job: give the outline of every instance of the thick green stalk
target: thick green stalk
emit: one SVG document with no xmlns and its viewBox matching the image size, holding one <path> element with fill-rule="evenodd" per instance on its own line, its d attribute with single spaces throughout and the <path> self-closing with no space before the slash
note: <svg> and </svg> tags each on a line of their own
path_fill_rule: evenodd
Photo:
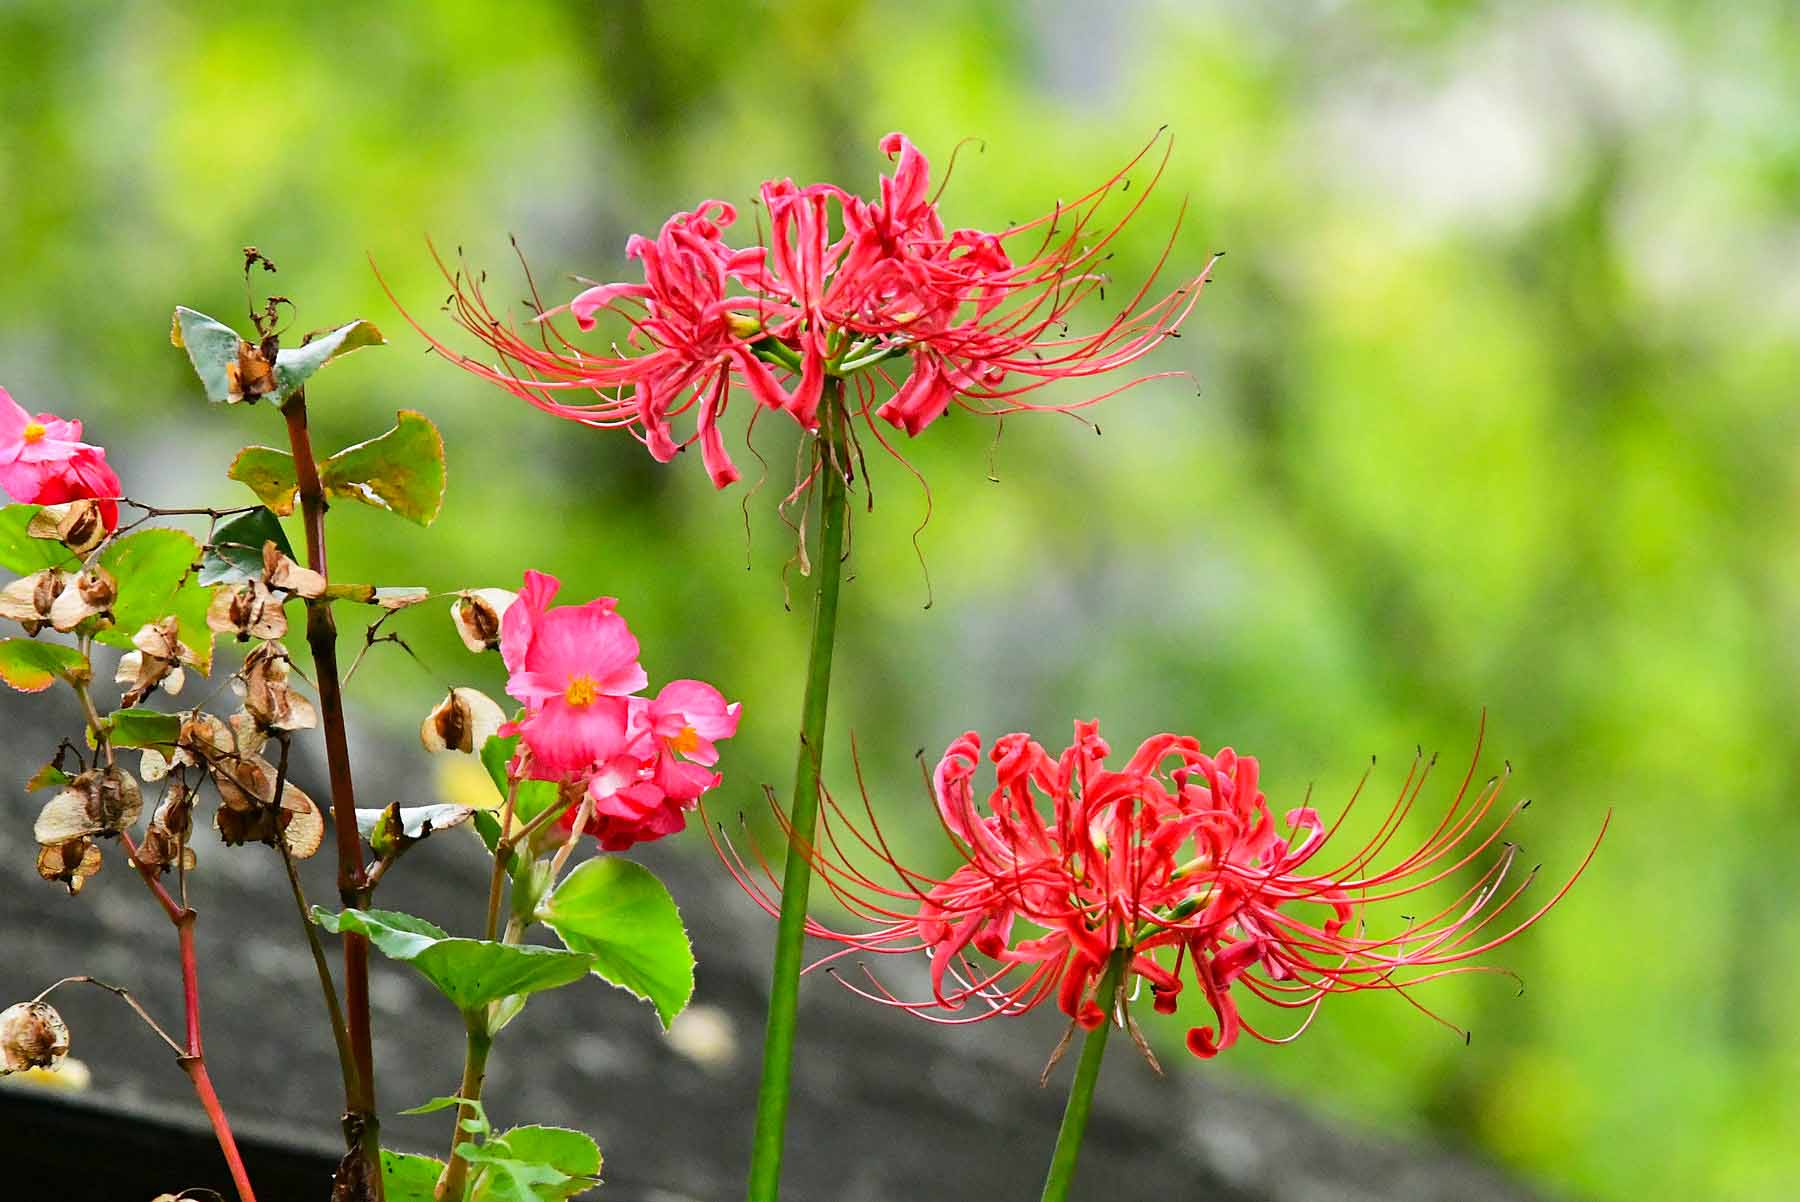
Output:
<svg viewBox="0 0 1800 1202">
<path fill-rule="evenodd" d="M 1116 991 L 1129 952 L 1121 950 L 1114 953 L 1097 989 L 1096 1000 L 1104 1012 L 1104 1021 L 1087 1034 L 1084 1040 L 1042 1195 L 1042 1202 L 1064 1202 L 1068 1199 L 1109 1033 L 1115 1021 Z"/>
<path fill-rule="evenodd" d="M 774 1202 L 778 1196 L 790 1087 L 805 920 L 812 869 L 811 855 L 820 793 L 820 780 L 848 504 L 844 473 L 848 456 L 841 381 L 827 380 L 821 415 L 819 480 L 821 534 L 814 565 L 817 576 L 809 664 L 802 706 L 802 723 L 790 817 L 791 835 L 786 860 L 748 1195 L 750 1202 Z"/>
</svg>

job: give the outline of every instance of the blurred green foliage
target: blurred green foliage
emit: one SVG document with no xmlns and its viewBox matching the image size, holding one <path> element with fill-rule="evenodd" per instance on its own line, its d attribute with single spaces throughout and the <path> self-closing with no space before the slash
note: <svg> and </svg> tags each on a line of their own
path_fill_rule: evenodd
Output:
<svg viewBox="0 0 1800 1202">
<path fill-rule="evenodd" d="M 709 195 L 745 203 L 765 175 L 873 186 L 880 134 L 904 128 L 941 167 L 970 136 L 944 201 L 952 222 L 978 225 L 1032 215 L 1104 178 L 1165 122 L 1176 136 L 1170 171 L 1112 264 L 1122 282 L 1141 279 L 1178 219 L 1177 270 L 1229 250 L 1185 337 L 1152 363 L 1195 378 L 1152 382 L 1093 411 L 1105 435 L 1056 417 L 1009 420 L 990 467 L 991 422 L 956 416 L 903 449 L 930 484 L 931 520 L 912 549 L 926 495 L 894 461 L 872 462 L 877 506 L 858 518 L 831 747 L 843 791 L 852 731 L 883 812 L 921 852 L 933 840 L 913 758 L 963 731 L 1028 729 L 1059 748 L 1076 716 L 1099 716 L 1116 747 L 1169 727 L 1261 756 L 1271 797 L 1338 805 L 1376 753 L 1372 789 L 1395 790 L 1417 743 L 1447 756 L 1429 797 L 1448 799 L 1487 707 L 1486 774 L 1507 758 L 1533 807 L 1517 831 L 1552 876 L 1569 871 L 1610 807 L 1616 823 L 1590 874 L 1548 920 L 1501 956 L 1533 985 L 1469 976 L 1430 986 L 1426 1002 L 1475 1033 L 1470 1048 L 1392 996 L 1338 999 L 1294 1047 L 1247 1046 L 1182 1072 L 1255 1074 L 1352 1121 L 1471 1145 L 1549 1187 L 1603 1198 L 1780 1196 L 1796 1174 L 1800 1065 L 1796 668 L 1800 653 L 1800 408 L 1800 29 L 1791 6 L 1344 4 L 1297 8 L 1181 3 L 507 4 L 85 7 L 14 0 L 0 10 L 0 377 L 24 404 L 84 418 L 137 497 L 241 504 L 223 469 L 240 444 L 281 440 L 272 411 L 209 409 L 166 330 L 175 303 L 243 323 L 239 246 L 266 250 L 304 330 L 369 316 L 394 343 L 330 367 L 310 391 L 322 450 L 379 434 L 399 407 L 424 410 L 445 432 L 452 480 L 442 518 L 426 533 L 359 506 L 335 510 L 333 577 L 402 585 L 514 585 L 527 565 L 561 574 L 572 598 L 612 592 L 642 638 L 652 682 L 699 675 L 745 703 L 721 807 L 757 808 L 760 781 L 785 787 L 805 642 L 804 613 L 784 610 L 781 566 L 794 544 L 772 513 L 790 478 L 791 435 L 762 424 L 769 483 L 716 496 L 691 456 L 662 469 L 627 438 L 553 422 L 428 356 L 379 291 L 367 255 L 414 314 L 447 330 L 426 238 L 488 270 L 495 297 L 525 296 L 509 232 L 557 300 L 567 274 L 622 275 L 622 239 Z M 428 668 L 382 646 L 354 683 L 358 702 L 401 737 L 447 683 L 500 687 L 495 664 L 467 660 L 437 609 L 394 619 Z"/>
</svg>

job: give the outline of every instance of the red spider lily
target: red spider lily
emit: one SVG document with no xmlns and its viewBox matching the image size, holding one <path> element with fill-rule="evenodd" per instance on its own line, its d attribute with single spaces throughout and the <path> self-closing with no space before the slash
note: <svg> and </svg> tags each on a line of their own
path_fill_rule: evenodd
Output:
<svg viewBox="0 0 1800 1202">
<path fill-rule="evenodd" d="M 1151 189 L 1141 189 L 1115 220 L 1102 221 L 1106 201 L 1125 195 L 1131 170 L 1144 161 L 1154 141 L 1100 187 L 1038 219 L 994 233 L 964 228 L 948 233 L 929 188 L 928 161 L 906 137 L 892 133 L 881 144 L 897 167 L 880 181 L 879 200 L 865 200 L 832 185 L 769 181 L 760 190 L 770 223 L 768 245 L 734 250 L 722 238 L 736 211 L 716 199 L 670 219 L 654 241 L 633 236 L 626 253 L 643 265 L 644 281 L 592 286 L 562 307 L 538 309 L 528 333 L 497 317 L 482 293 L 483 277 L 444 270 L 453 287 L 449 311 L 499 359 L 490 364 L 459 354 L 413 322 L 438 352 L 547 412 L 596 427 L 627 427 L 662 462 L 696 440 L 716 487 L 738 479 L 718 428 L 734 387 L 745 387 L 758 406 L 787 411 L 804 429 L 815 430 L 826 380 L 855 380 L 852 408 L 917 435 L 953 403 L 996 415 L 1028 409 L 1076 410 L 1164 372 L 1139 377 L 1077 402 L 1037 404 L 1025 396 L 1054 381 L 1095 376 L 1130 365 L 1175 333 L 1194 305 L 1211 266 L 1158 299 L 1150 295 L 1170 247 L 1147 279 L 1097 332 L 1068 334 L 1071 310 L 1091 295 L 1104 296 L 1103 264 L 1125 223 L 1141 210 Z M 550 320 L 566 309 L 585 332 L 605 310 L 626 322 L 625 346 L 594 354 L 558 332 Z M 694 434 L 677 442 L 669 420 L 694 409 Z M 1167 147 L 1148 180 L 1154 187 L 1167 161 Z M 898 359 L 911 363 L 904 376 L 891 370 Z M 581 390 L 599 399 L 570 401 Z"/>
<path fill-rule="evenodd" d="M 1510 884 L 1518 848 L 1501 835 L 1527 803 L 1514 804 L 1493 821 L 1501 779 L 1472 791 L 1473 765 L 1429 836 L 1385 867 L 1378 867 L 1420 797 L 1431 766 L 1415 761 L 1395 803 L 1368 842 L 1336 858 L 1325 851 L 1344 816 L 1328 828 L 1311 806 L 1293 808 L 1279 828 L 1258 785 L 1258 761 L 1227 748 L 1208 755 L 1194 738 L 1163 733 L 1144 742 L 1121 769 L 1106 766 L 1109 749 L 1093 722 L 1076 722 L 1074 743 L 1056 759 L 1025 734 L 1004 735 L 990 752 L 997 784 L 979 807 L 972 787 L 982 742 L 972 731 L 950 744 L 932 781 L 939 816 L 963 863 L 945 878 L 932 877 L 899 864 L 877 826 L 840 837 L 831 820 L 845 818 L 837 803 L 827 804 L 821 836 L 809 851 L 818 876 L 850 912 L 876 925 L 865 931 L 843 931 L 809 920 L 809 934 L 843 945 L 813 968 L 854 953 L 925 954 L 930 958 L 931 997 L 899 999 L 870 974 L 862 995 L 942 1023 L 965 1023 L 1029 1011 L 1050 998 L 1085 1028 L 1125 1014 L 1125 1000 L 1144 985 L 1159 1013 L 1174 1012 L 1187 975 L 1200 987 L 1217 1024 L 1190 1028 L 1186 1045 L 1195 1056 L 1211 1058 L 1245 1032 L 1264 1042 L 1285 1043 L 1305 1029 L 1325 996 L 1365 989 L 1390 989 L 1442 1023 L 1409 993 L 1418 984 L 1454 973 L 1507 971 L 1472 962 L 1542 918 L 1584 871 L 1599 842 L 1559 891 L 1520 920 L 1508 915 L 1538 871 Z M 1370 908 L 1393 903 L 1451 879 L 1463 884 L 1457 897 L 1428 915 L 1408 915 L 1389 935 L 1372 932 Z M 1262 1032 L 1240 1013 L 1234 985 L 1279 1008 L 1305 1011 L 1298 1030 L 1282 1036 Z M 780 900 L 766 867 L 760 878 L 734 853 L 725 853 L 736 878 L 764 910 L 778 914 Z M 1116 998 L 1095 996 L 1115 951 L 1128 957 Z M 898 885 L 882 884 L 860 866 L 872 857 L 897 875 Z M 1477 872 L 1470 867 L 1490 853 L 1493 861 Z"/>
</svg>

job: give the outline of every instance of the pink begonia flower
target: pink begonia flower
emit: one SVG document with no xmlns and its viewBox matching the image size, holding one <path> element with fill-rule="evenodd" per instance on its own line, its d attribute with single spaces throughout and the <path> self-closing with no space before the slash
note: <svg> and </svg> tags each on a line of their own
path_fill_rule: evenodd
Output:
<svg viewBox="0 0 1800 1202">
<path fill-rule="evenodd" d="M 1167 246 L 1148 277 L 1095 333 L 1070 335 L 1070 311 L 1092 295 L 1104 301 L 1104 266 L 1125 223 L 1140 212 L 1166 164 L 1168 151 L 1149 168 L 1148 186 L 1129 196 L 1130 172 L 1146 161 L 1156 140 L 1095 190 L 1039 218 L 995 232 L 947 230 L 930 189 L 928 161 L 914 144 L 897 132 L 880 143 L 896 166 L 870 201 L 832 185 L 770 180 L 759 191 L 769 222 L 766 246 L 732 248 L 722 238 L 736 211 L 717 199 L 670 218 L 654 241 L 634 235 L 625 252 L 642 265 L 644 281 L 594 285 L 554 310 L 537 303 L 538 316 L 524 331 L 497 316 L 483 296 L 481 275 L 449 271 L 452 316 L 499 358 L 490 364 L 459 354 L 413 323 L 440 354 L 549 413 L 593 426 L 629 428 L 661 462 L 696 441 L 714 485 L 723 488 L 739 478 L 718 425 L 735 387 L 746 389 L 757 410 L 781 410 L 812 431 L 828 378 L 844 381 L 847 405 L 891 451 L 872 417 L 916 436 L 954 405 L 995 416 L 1025 410 L 1072 411 L 1169 372 L 1144 374 L 1076 401 L 1034 401 L 1026 396 L 1055 381 L 1096 376 L 1129 366 L 1175 333 L 1196 302 L 1212 263 L 1159 298 L 1150 293 L 1171 249 Z M 566 309 L 584 332 L 605 312 L 625 321 L 625 346 L 594 354 L 556 330 L 550 319 Z M 669 421 L 692 410 L 693 434 L 677 442 Z M 596 393 L 598 400 L 572 402 L 568 393 Z M 1114 219 L 1103 214 L 1114 200 L 1123 211 Z"/>
<path fill-rule="evenodd" d="M 46 413 L 33 416 L 16 403 L 6 390 L 0 387 L 0 490 L 20 503 L 48 505 L 89 498 L 100 498 L 99 512 L 108 531 L 117 526 L 121 482 L 105 460 L 105 450 L 81 441 L 82 427 L 80 420 L 65 420 Z"/>
<path fill-rule="evenodd" d="M 1501 788 L 1498 778 L 1470 797 L 1473 766 L 1428 838 L 1385 868 L 1374 868 L 1419 797 L 1430 767 L 1415 763 L 1394 806 L 1369 841 L 1327 866 L 1321 855 L 1335 830 L 1308 805 L 1290 809 L 1278 828 L 1258 783 L 1258 761 L 1226 749 L 1208 755 L 1194 738 L 1163 733 L 1144 742 L 1122 768 L 1107 767 L 1109 749 L 1093 722 L 1077 722 L 1074 743 L 1057 758 L 1023 733 L 1003 736 L 989 754 L 998 779 L 983 808 L 972 788 L 983 745 L 973 731 L 953 741 L 935 770 L 933 788 L 940 817 L 962 860 L 946 878 L 934 877 L 898 864 L 879 830 L 837 835 L 828 824 L 844 815 L 829 798 L 820 815 L 827 825 L 808 848 L 818 875 L 851 912 L 877 925 L 865 932 L 841 931 L 809 920 L 808 934 L 844 945 L 814 967 L 857 953 L 926 954 L 931 962 L 929 998 L 901 1000 L 870 975 L 860 994 L 938 1022 L 961 1023 L 1026 1012 L 1052 998 L 1071 1019 L 1089 1028 L 1118 1015 L 1141 984 L 1158 1012 L 1174 1012 L 1187 975 L 1198 985 L 1215 1021 L 1189 1029 L 1186 1045 L 1196 1057 L 1212 1057 L 1243 1033 L 1276 1044 L 1296 1037 L 1328 995 L 1366 989 L 1392 989 L 1442 1023 L 1408 992 L 1412 986 L 1452 973 L 1506 971 L 1469 961 L 1521 933 L 1560 900 L 1590 862 L 1600 839 L 1559 891 L 1521 920 L 1499 921 L 1537 874 L 1508 885 L 1518 848 L 1500 838 L 1524 802 L 1487 824 Z M 1297 1031 L 1266 1034 L 1240 1013 L 1236 987 L 1280 1008 L 1306 1011 Z M 1388 934 L 1374 934 L 1375 910 L 1451 878 L 1464 884 L 1447 904 L 1415 903 Z M 779 886 L 731 853 L 726 862 L 755 901 L 772 915 L 779 912 Z M 1117 996 L 1100 998 L 1097 988 L 1115 952 L 1129 956 Z M 893 887 L 874 881 L 860 865 L 871 858 L 885 863 L 899 878 Z M 1464 871 L 1490 851 L 1494 862 L 1469 881 Z"/>
<path fill-rule="evenodd" d="M 692 680 L 672 681 L 655 699 L 634 695 L 648 683 L 638 659 L 639 645 L 611 598 L 600 598 L 584 605 L 551 607 L 561 583 L 548 575 L 528 570 L 517 600 L 506 608 L 501 620 L 500 648 L 509 673 L 507 692 L 526 705 L 525 715 L 500 733 L 521 735 L 521 750 L 513 771 L 529 778 L 578 787 L 592 803 L 585 831 L 594 835 L 606 850 L 617 850 L 678 831 L 701 795 L 719 784 L 717 741 L 735 734 L 740 710 L 709 684 Z M 579 807 L 571 804 L 561 817 L 565 829 L 573 826 Z"/>
</svg>

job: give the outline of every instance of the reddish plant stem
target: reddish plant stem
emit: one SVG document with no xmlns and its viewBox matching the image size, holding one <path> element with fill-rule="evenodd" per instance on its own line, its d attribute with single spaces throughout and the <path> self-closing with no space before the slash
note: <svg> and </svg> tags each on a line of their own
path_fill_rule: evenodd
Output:
<svg viewBox="0 0 1800 1202">
<path fill-rule="evenodd" d="M 200 1019 L 197 962 L 194 938 L 195 910 L 176 903 L 162 883 L 158 871 L 140 861 L 137 848 L 128 831 L 120 831 L 119 836 L 131 862 L 177 929 L 179 942 L 185 1018 L 185 1047 L 176 1060 L 189 1078 L 212 1127 L 241 1202 L 257 1202 L 232 1132 L 205 1065 Z"/>
<path fill-rule="evenodd" d="M 367 884 L 355 812 L 355 800 L 336 647 L 337 633 L 329 596 L 306 600 L 306 637 L 313 656 L 327 760 L 337 852 L 339 897 L 345 907 L 360 907 L 366 900 Z M 346 1098 L 346 1133 L 353 1133 L 363 1153 L 366 1176 L 378 1200 L 382 1195 L 369 991 L 369 945 L 366 935 L 343 932 L 345 1015 L 357 1076 Z M 328 508 L 310 439 L 304 389 L 299 389 L 282 406 L 294 460 L 309 569 L 329 579 L 324 520 Z"/>
<path fill-rule="evenodd" d="M 213 1086 L 203 1058 L 199 1056 L 183 1057 L 179 1063 L 190 1079 L 197 1095 L 211 1122 L 216 1138 L 225 1157 L 241 1202 L 255 1202 L 254 1194 L 233 1136 Z"/>
</svg>

